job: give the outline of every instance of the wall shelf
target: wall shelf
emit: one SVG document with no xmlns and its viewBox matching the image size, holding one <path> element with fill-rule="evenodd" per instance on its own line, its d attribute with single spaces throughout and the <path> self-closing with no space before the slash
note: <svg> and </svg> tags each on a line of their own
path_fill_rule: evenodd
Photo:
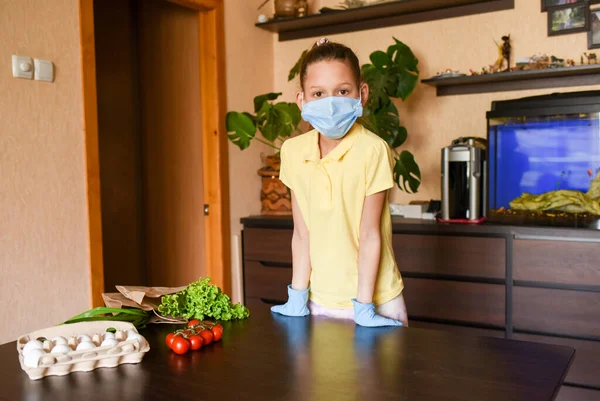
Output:
<svg viewBox="0 0 600 401">
<path fill-rule="evenodd" d="M 538 70 L 520 71 L 471 76 L 440 78 L 436 77 L 423 80 L 420 82 L 437 88 L 437 96 L 443 96 L 467 94 L 534 89 L 592 85 L 600 84 L 600 64 L 593 64 L 570 67 L 553 68 Z"/>
<path fill-rule="evenodd" d="M 303 38 L 380 28 L 469 15 L 484 13 L 514 8 L 514 0 L 400 0 L 391 2 L 357 8 L 310 15 L 302 18 L 286 18 L 276 19 L 263 23 L 257 23 L 256 26 L 279 34 L 279 41 L 285 41 Z"/>
</svg>

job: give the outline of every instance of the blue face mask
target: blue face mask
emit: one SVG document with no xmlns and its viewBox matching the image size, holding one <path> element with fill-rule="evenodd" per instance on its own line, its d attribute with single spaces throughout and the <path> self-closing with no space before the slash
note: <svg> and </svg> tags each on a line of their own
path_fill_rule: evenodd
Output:
<svg viewBox="0 0 600 401">
<path fill-rule="evenodd" d="M 343 137 L 350 129 L 358 117 L 362 117 L 363 109 L 360 96 L 358 99 L 346 97 L 335 96 L 332 96 L 302 104 L 304 105 L 301 114 L 303 119 L 308 122 L 318 131 L 322 134 L 331 139 L 338 139 Z"/>
</svg>

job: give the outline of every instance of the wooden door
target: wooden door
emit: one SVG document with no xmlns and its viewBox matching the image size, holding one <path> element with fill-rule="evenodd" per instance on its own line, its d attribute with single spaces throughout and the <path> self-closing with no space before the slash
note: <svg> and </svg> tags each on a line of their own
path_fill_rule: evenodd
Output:
<svg viewBox="0 0 600 401">
<path fill-rule="evenodd" d="M 197 12 L 162 0 L 145 0 L 138 3 L 138 45 L 140 80 L 140 121 L 143 168 L 142 173 L 147 276 L 149 286 L 174 286 L 185 285 L 205 275 L 203 196 L 202 129 L 200 95 L 198 16 Z"/>
</svg>

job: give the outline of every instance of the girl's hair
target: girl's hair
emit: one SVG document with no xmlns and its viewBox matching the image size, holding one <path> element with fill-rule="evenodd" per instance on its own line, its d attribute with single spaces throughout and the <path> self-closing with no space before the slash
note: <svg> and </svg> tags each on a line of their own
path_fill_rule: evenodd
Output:
<svg viewBox="0 0 600 401">
<path fill-rule="evenodd" d="M 361 73 L 358 59 L 355 53 L 349 48 L 342 44 L 331 42 L 325 38 L 323 38 L 316 42 L 303 58 L 300 70 L 300 80 L 301 88 L 304 89 L 304 84 L 306 77 L 308 67 L 312 64 L 322 61 L 338 60 L 347 63 L 351 69 L 358 85 L 360 85 L 361 79 Z"/>
</svg>

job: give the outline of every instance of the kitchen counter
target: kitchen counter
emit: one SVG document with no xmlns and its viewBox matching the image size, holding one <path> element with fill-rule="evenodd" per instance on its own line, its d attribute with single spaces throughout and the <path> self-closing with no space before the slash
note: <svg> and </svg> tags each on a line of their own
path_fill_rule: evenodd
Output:
<svg viewBox="0 0 600 401">
<path fill-rule="evenodd" d="M 316 401 L 374 400 L 455 401 L 549 401 L 554 399 L 566 374 L 574 354 L 570 347 L 456 334 L 417 328 L 368 329 L 356 326 L 352 321 L 337 321 L 318 318 L 288 318 L 270 313 L 266 306 L 251 307 L 252 316 L 246 321 L 224 324 L 225 331 L 222 341 L 183 356 L 175 355 L 164 345 L 164 337 L 175 326 L 154 324 L 141 332 L 149 341 L 151 348 L 140 364 L 100 369 L 86 373 L 75 373 L 62 377 L 49 377 L 31 382 L 18 364 L 15 342 L 0 346 L 0 361 L 3 367 L 0 377 L 0 399 L 4 401 L 30 400 L 43 401 L 107 401 L 181 401 L 205 399 L 245 401 L 257 400 Z"/>
</svg>

